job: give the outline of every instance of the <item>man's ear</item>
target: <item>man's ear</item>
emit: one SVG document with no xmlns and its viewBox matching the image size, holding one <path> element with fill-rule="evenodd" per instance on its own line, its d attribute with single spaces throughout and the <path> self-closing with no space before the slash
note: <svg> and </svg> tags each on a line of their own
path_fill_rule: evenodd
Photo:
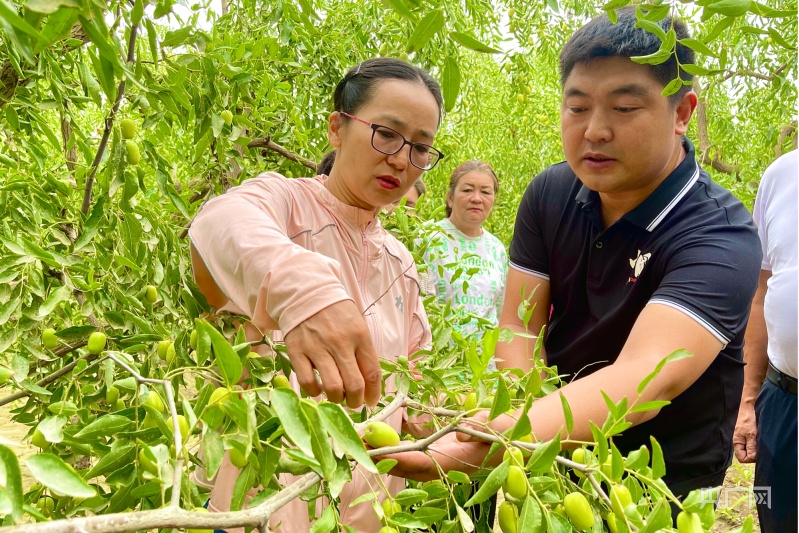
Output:
<svg viewBox="0 0 799 533">
<path fill-rule="evenodd" d="M 697 105 L 697 95 L 692 91 L 687 91 L 681 98 L 675 107 L 675 134 L 680 135 L 684 135 L 687 131 L 690 120 Z"/>
<path fill-rule="evenodd" d="M 335 148 L 340 148 L 341 142 L 341 132 L 342 122 L 340 112 L 335 111 L 330 114 L 328 121 L 328 138 L 331 146 Z"/>
</svg>

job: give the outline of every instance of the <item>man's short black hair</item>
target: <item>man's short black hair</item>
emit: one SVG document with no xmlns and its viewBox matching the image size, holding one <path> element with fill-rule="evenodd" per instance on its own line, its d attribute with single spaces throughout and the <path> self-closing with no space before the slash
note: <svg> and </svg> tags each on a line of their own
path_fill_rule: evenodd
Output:
<svg viewBox="0 0 799 533">
<path fill-rule="evenodd" d="M 634 6 L 629 6 L 617 11 L 618 20 L 614 25 L 606 14 L 593 19 L 574 33 L 560 53 L 559 60 L 561 85 L 564 85 L 575 65 L 581 63 L 604 57 L 629 57 L 650 55 L 658 51 L 662 43 L 659 37 L 639 27 L 635 27 L 637 20 Z M 666 62 L 656 65 L 647 65 L 656 79 L 665 87 L 670 81 L 678 76 L 677 60 L 682 64 L 692 64 L 696 61 L 694 51 L 678 42 L 676 46 L 676 58 L 673 53 Z M 673 26 L 678 40 L 690 37 L 687 27 L 683 21 L 669 16 L 656 23 L 667 33 Z M 678 92 L 670 96 L 671 102 L 675 105 L 691 87 L 684 84 Z M 681 68 L 678 75 L 682 80 L 689 81 L 694 77 Z"/>
</svg>

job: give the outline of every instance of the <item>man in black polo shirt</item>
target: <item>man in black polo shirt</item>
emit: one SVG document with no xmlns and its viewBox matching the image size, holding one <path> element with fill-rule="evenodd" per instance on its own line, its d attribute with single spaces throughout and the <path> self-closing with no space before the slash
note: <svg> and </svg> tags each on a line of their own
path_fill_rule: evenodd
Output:
<svg viewBox="0 0 799 533">
<path fill-rule="evenodd" d="M 681 348 L 694 356 L 669 363 L 644 391 L 639 401 L 670 400 L 671 404 L 659 410 L 629 415 L 633 426 L 613 440 L 623 454 L 650 442 L 650 434 L 661 444 L 666 462 L 666 483 L 680 496 L 693 489 L 720 485 L 732 456 L 731 440 L 742 386 L 742 342 L 750 303 L 757 283 L 761 254 L 755 227 L 746 208 L 698 167 L 693 146 L 684 136 L 698 99 L 687 85 L 668 98 L 660 93 L 678 71 L 675 58 L 656 66 L 635 63 L 628 58 L 656 53 L 662 41 L 654 35 L 635 27 L 635 12 L 632 8 L 619 11 L 617 25 L 600 16 L 576 32 L 561 52 L 562 110 L 562 138 L 566 162 L 549 167 L 531 182 L 520 205 L 510 252 L 510 266 L 500 326 L 536 334 L 546 325 L 544 356 L 570 382 L 558 391 L 567 397 L 574 417 L 572 440 L 592 441 L 589 420 L 601 426 L 608 414 L 601 390 L 614 400 L 637 398 L 637 386 L 664 357 Z M 528 414 L 535 437 L 547 441 L 566 429 L 558 393 L 536 400 Z M 470 469 L 462 463 L 480 464 L 489 447 L 484 443 L 451 440 L 432 446 L 442 454 L 432 453 L 444 469 Z M 532 342 L 519 336 L 509 345 L 499 343 L 497 353 L 503 368 L 533 369 Z M 437 476 L 432 460 L 422 454 L 402 454 L 396 472 L 419 480 Z M 523 295 L 530 295 L 535 309 L 527 331 L 517 312 Z M 688 36 L 683 22 L 666 20 L 659 23 L 666 33 L 673 27 L 679 40 Z M 693 63 L 692 51 L 678 44 L 679 64 Z M 513 423 L 500 417 L 491 424 L 502 431 Z M 680 70 L 683 81 L 692 77 Z"/>
</svg>

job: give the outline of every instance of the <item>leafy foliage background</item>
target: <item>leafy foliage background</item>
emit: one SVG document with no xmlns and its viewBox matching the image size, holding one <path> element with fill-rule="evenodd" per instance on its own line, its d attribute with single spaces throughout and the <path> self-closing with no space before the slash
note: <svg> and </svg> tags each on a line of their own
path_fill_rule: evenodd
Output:
<svg viewBox="0 0 799 533">
<path fill-rule="evenodd" d="M 79 342 L 94 328 L 105 329 L 116 349 L 129 354 L 142 374 L 195 385 L 180 369 L 198 367 L 188 347 L 188 332 L 208 308 L 192 281 L 185 229 L 204 201 L 262 170 L 277 170 L 289 177 L 315 174 L 304 161 L 318 161 L 327 149 L 326 124 L 333 88 L 347 69 L 374 55 L 400 56 L 426 68 L 443 83 L 447 112 L 435 143 L 447 158 L 425 177 L 429 191 L 418 210 L 421 220 L 440 216 L 449 173 L 462 160 L 478 158 L 493 164 L 501 180 L 500 195 L 487 228 L 509 244 L 516 208 L 528 181 L 548 165 L 561 160 L 557 54 L 571 33 L 603 7 L 588 1 L 389 0 L 199 1 L 0 0 L 0 361 L 14 370 L 14 388 L 30 394 L 14 409 L 14 421 L 34 429 L 53 414 L 51 404 L 69 400 L 78 406 L 75 432 L 103 412 L 105 388 L 128 375 L 117 367 L 91 366 Z M 707 158 L 705 168 L 751 207 L 761 171 L 796 140 L 797 1 L 738 2 L 746 8 L 733 14 L 711 9 L 712 1 L 654 3 L 687 17 L 702 48 L 699 64 L 708 74 L 698 77 L 703 107 L 689 134 Z M 458 339 L 452 346 L 449 313 L 431 301 L 429 309 L 441 358 L 431 361 L 427 398 L 447 382 L 444 368 L 468 342 Z M 108 454 L 108 443 L 58 442 L 48 433 L 55 452 L 69 462 Z M 135 120 L 142 163 L 129 165 L 118 124 L 121 117 Z M 414 249 L 426 226 L 399 213 L 386 221 Z M 44 350 L 39 333 L 51 326 L 75 349 Z M 174 339 L 177 359 L 165 367 L 154 354 L 157 339 Z M 43 387 L 36 384 L 72 362 L 77 368 Z M 157 286 L 158 302 L 152 306 L 143 299 L 146 285 Z M 145 498 L 133 498 L 121 508 L 153 505 Z M 141 392 L 135 387 L 122 393 L 127 402 L 136 402 Z M 234 113 L 232 124 L 225 123 L 222 111 Z M 613 1 L 605 7 L 619 7 L 629 2 Z"/>
</svg>

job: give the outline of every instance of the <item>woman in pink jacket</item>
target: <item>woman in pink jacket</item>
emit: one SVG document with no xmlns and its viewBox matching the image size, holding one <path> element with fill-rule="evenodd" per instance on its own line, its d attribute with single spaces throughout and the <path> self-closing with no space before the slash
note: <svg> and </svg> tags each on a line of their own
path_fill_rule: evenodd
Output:
<svg viewBox="0 0 799 533">
<path fill-rule="evenodd" d="M 376 403 L 381 393 L 381 374 L 378 357 L 392 360 L 412 354 L 430 342 L 430 327 L 421 302 L 417 272 L 409 251 L 381 227 L 377 215 L 381 208 L 400 200 L 424 171 L 433 168 L 443 155 L 431 145 L 441 119 L 442 99 L 439 84 L 424 71 L 398 59 L 378 58 L 365 61 L 348 72 L 335 89 L 334 110 L 328 121 L 328 138 L 337 153 L 329 175 L 290 180 L 274 173 L 263 174 L 208 202 L 193 221 L 190 232 L 195 279 L 213 307 L 250 317 L 253 327 L 283 336 L 293 369 L 292 384 L 313 396 L 324 392 L 332 402 L 346 401 L 350 407 Z M 350 484 L 341 492 L 339 508 L 342 522 L 361 532 L 375 532 L 382 527 L 369 502 L 350 507 L 350 503 L 365 492 L 380 491 L 380 482 L 357 468 Z M 225 458 L 215 481 L 208 508 L 213 511 L 228 511 L 238 470 Z M 296 500 L 274 515 L 270 523 L 281 532 L 309 532 L 307 502 Z M 403 489 L 404 480 L 384 476 L 383 481 L 391 494 Z M 403 414 L 397 411 L 388 421 L 399 431 Z M 281 483 L 289 483 L 292 477 L 282 474 Z M 385 385 L 391 392 L 392 380 Z"/>
</svg>

